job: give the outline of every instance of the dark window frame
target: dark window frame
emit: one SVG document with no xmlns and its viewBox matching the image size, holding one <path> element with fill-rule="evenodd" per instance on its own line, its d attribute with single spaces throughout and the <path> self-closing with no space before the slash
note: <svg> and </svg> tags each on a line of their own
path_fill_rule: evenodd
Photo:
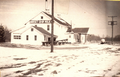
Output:
<svg viewBox="0 0 120 77">
<path fill-rule="evenodd" d="M 34 38 L 35 42 L 37 39 L 37 35 L 35 35 Z"/>
<path fill-rule="evenodd" d="M 26 36 L 26 40 L 29 40 L 29 36 L 27 34 Z"/>
<path fill-rule="evenodd" d="M 19 35 L 14 35 L 13 38 L 16 39 L 21 39 L 21 36 Z"/>
<path fill-rule="evenodd" d="M 32 31 L 35 29 L 31 28 L 31 32 Z"/>
<path fill-rule="evenodd" d="M 43 16 L 41 16 L 41 19 L 43 19 Z"/>
<path fill-rule="evenodd" d="M 47 25 L 47 30 L 50 30 L 50 25 Z"/>
</svg>

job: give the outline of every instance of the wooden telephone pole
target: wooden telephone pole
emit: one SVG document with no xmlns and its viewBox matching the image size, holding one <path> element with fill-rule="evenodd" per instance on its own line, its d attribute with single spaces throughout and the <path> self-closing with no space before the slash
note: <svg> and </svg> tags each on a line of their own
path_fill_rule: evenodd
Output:
<svg viewBox="0 0 120 77">
<path fill-rule="evenodd" d="M 112 27 L 112 35 L 111 42 L 113 45 L 113 26 L 116 25 L 117 25 L 117 21 L 113 21 L 113 18 L 118 16 L 107 16 L 112 18 L 112 21 L 108 21 L 108 25 L 111 25 Z"/>
<path fill-rule="evenodd" d="M 52 0 L 52 8 L 50 9 L 52 9 L 51 13 L 52 11 L 52 15 L 51 24 L 51 54 L 53 51 L 53 37 L 54 33 L 53 35 L 54 29 L 54 0 Z"/>
</svg>

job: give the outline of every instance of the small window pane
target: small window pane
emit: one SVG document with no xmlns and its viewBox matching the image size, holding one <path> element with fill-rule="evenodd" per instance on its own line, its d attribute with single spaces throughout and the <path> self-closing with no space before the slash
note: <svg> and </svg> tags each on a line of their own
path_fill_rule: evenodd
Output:
<svg viewBox="0 0 120 77">
<path fill-rule="evenodd" d="M 51 30 L 49 28 L 49 25 L 47 25 L 47 30 Z"/>
<path fill-rule="evenodd" d="M 69 35 L 69 38 L 71 38 L 71 35 Z"/>
<path fill-rule="evenodd" d="M 36 34 L 34 38 L 35 38 L 36 41 L 37 39 L 37 35 Z"/>
<path fill-rule="evenodd" d="M 43 16 L 41 16 L 41 19 L 43 19 Z"/>
<path fill-rule="evenodd" d="M 21 39 L 21 36 L 19 35 L 14 35 L 14 39 Z"/>
<path fill-rule="evenodd" d="M 33 31 L 33 28 L 31 28 L 31 31 Z"/>
<path fill-rule="evenodd" d="M 28 40 L 29 36 L 27 34 L 26 36 L 26 40 Z"/>
</svg>

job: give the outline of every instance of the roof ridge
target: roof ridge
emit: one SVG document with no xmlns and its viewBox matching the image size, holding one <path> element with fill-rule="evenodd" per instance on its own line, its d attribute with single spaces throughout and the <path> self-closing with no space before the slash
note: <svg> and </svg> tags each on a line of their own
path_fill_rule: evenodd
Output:
<svg viewBox="0 0 120 77">
<path fill-rule="evenodd" d="M 63 21 L 65 22 L 63 22 L 59 20 L 60 18 L 58 20 L 55 16 L 54 19 L 54 20 L 59 23 L 68 27 L 71 26 L 68 22 L 61 18 Z M 52 18 L 52 15 L 49 14 L 43 11 L 43 13 L 44 13 L 51 18 Z"/>
</svg>

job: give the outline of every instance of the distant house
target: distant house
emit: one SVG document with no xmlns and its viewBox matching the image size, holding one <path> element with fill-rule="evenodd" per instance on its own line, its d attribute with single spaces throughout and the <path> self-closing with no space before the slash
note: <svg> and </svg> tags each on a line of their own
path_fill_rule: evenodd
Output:
<svg viewBox="0 0 120 77">
<path fill-rule="evenodd" d="M 86 36 L 88 32 L 89 28 L 74 28 L 74 30 L 73 28 L 71 32 L 73 33 L 69 34 L 68 42 L 69 41 L 73 42 L 72 43 L 76 42 L 85 43 L 86 41 Z"/>
<path fill-rule="evenodd" d="M 41 45 L 42 45 L 42 42 L 46 42 L 51 40 L 51 17 L 53 17 L 49 14 L 45 12 L 42 12 L 30 20 L 29 21 L 26 25 L 26 26 L 23 27 L 12 32 L 11 35 L 11 43 L 26 44 Z M 70 31 L 70 29 L 71 25 L 61 18 L 54 18 L 54 41 L 59 40 L 65 39 L 67 38 L 67 34 L 66 33 Z"/>
</svg>

